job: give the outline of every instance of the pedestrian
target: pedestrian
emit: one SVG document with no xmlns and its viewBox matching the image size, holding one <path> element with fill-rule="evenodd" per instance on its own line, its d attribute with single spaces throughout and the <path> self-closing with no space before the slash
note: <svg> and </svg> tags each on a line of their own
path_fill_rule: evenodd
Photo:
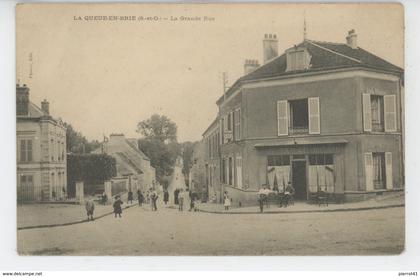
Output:
<svg viewBox="0 0 420 276">
<path fill-rule="evenodd" d="M 179 211 L 183 211 L 184 197 L 183 189 L 181 188 L 178 193 L 177 195 L 179 208 L 178 207 Z"/>
<path fill-rule="evenodd" d="M 225 211 L 228 211 L 231 204 L 231 200 L 227 192 L 225 192 L 224 199 L 224 205 Z"/>
<path fill-rule="evenodd" d="M 93 199 L 90 197 L 86 200 L 85 207 L 87 214 L 87 219 L 88 221 L 91 220 L 93 221 L 94 219 L 93 217 L 95 206 Z"/>
<path fill-rule="evenodd" d="M 151 194 L 152 206 L 152 211 L 157 211 L 157 203 L 158 195 L 156 191 L 157 190 L 153 190 Z"/>
<path fill-rule="evenodd" d="M 149 204 L 150 202 L 150 191 L 149 189 L 146 193 L 146 204 Z"/>
<path fill-rule="evenodd" d="M 142 206 L 144 199 L 144 197 L 140 189 L 137 190 L 137 195 L 139 206 Z"/>
<path fill-rule="evenodd" d="M 118 214 L 121 219 L 122 215 L 121 217 L 122 214 L 122 205 L 123 203 L 118 195 L 117 197 L 116 195 L 115 200 L 113 205 L 115 217 L 116 218 Z"/>
<path fill-rule="evenodd" d="M 127 205 L 128 203 L 132 204 L 133 198 L 133 192 L 131 190 L 128 192 L 128 196 Z"/>
<path fill-rule="evenodd" d="M 179 197 L 178 199 L 179 193 L 179 189 L 177 189 L 179 188 L 175 189 L 174 194 L 174 203 L 175 205 L 179 204 Z"/>
<path fill-rule="evenodd" d="M 165 189 L 164 194 L 164 202 L 166 206 L 169 200 L 169 193 L 167 189 Z"/>
<path fill-rule="evenodd" d="M 189 211 L 192 211 L 194 209 L 195 203 L 195 194 L 191 192 L 191 189 L 189 193 L 190 203 L 190 207 Z"/>
<path fill-rule="evenodd" d="M 262 213 L 264 208 L 264 204 L 266 200 L 267 195 L 264 187 L 266 185 L 262 185 L 262 186 L 258 192 L 257 194 L 258 198 L 259 205 L 260 209 L 261 214 Z"/>
<path fill-rule="evenodd" d="M 101 201 L 104 206 L 106 204 L 108 200 L 107 196 L 105 192 L 104 191 L 101 197 Z"/>
<path fill-rule="evenodd" d="M 289 180 L 287 187 L 285 188 L 284 197 L 284 204 L 282 204 L 285 208 L 289 205 L 292 198 L 295 193 L 295 190 L 290 181 Z"/>
</svg>

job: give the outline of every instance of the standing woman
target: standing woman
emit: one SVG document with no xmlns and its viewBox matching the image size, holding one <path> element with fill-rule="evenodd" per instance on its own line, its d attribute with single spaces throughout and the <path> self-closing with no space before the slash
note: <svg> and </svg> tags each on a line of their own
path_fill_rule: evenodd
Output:
<svg viewBox="0 0 420 276">
<path fill-rule="evenodd" d="M 137 192 L 137 194 L 139 206 L 142 206 L 144 199 L 144 197 L 140 189 L 138 189 Z"/>
<path fill-rule="evenodd" d="M 116 218 L 118 214 L 121 219 L 122 210 L 122 206 L 121 206 L 123 203 L 118 195 L 117 197 L 116 195 L 115 200 L 115 201 L 113 205 L 115 217 Z"/>
<path fill-rule="evenodd" d="M 224 206 L 226 211 L 230 209 L 229 208 L 231 204 L 231 199 L 229 197 L 227 192 L 225 192 L 224 197 Z"/>
<path fill-rule="evenodd" d="M 169 200 L 169 193 L 165 188 L 164 195 L 164 202 L 166 206 Z"/>
</svg>

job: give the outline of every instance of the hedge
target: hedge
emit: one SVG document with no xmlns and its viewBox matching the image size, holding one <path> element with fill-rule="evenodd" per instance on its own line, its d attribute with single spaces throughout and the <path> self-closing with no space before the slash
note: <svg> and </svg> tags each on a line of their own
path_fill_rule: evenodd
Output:
<svg viewBox="0 0 420 276">
<path fill-rule="evenodd" d="M 105 181 L 116 176 L 116 160 L 112 156 L 105 154 L 67 154 L 67 174 L 68 196 L 73 198 L 75 195 L 75 183 L 78 181 L 84 181 L 84 190 L 85 194 L 89 194 L 99 192 L 98 190 Z"/>
</svg>

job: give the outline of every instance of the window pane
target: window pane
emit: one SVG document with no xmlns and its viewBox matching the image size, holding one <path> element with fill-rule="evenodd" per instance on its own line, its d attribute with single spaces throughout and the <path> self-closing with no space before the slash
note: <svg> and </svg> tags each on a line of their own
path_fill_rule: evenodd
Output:
<svg viewBox="0 0 420 276">
<path fill-rule="evenodd" d="M 22 175 L 21 177 L 20 175 L 20 182 L 21 184 L 25 184 L 26 182 L 26 175 Z"/>
<path fill-rule="evenodd" d="M 316 165 L 317 164 L 316 161 L 316 156 L 314 155 L 309 155 L 309 165 Z"/>
<path fill-rule="evenodd" d="M 281 166 L 282 164 L 282 156 L 275 156 L 275 166 Z"/>
<path fill-rule="evenodd" d="M 333 165 L 333 155 L 331 154 L 326 154 L 325 157 L 325 164 L 328 165 Z"/>
<path fill-rule="evenodd" d="M 288 155 L 283 155 L 282 161 L 283 159 L 282 165 L 285 166 L 290 165 L 290 156 Z"/>
<path fill-rule="evenodd" d="M 25 162 L 26 160 L 26 140 L 21 140 L 20 143 L 21 143 L 20 146 L 20 161 L 21 161 Z"/>
<path fill-rule="evenodd" d="M 275 166 L 275 161 L 274 156 L 268 156 L 268 166 Z"/>
<path fill-rule="evenodd" d="M 325 163 L 324 159 L 324 155 L 323 154 L 320 154 L 316 155 L 317 162 L 316 160 L 317 165 L 324 165 Z"/>
</svg>

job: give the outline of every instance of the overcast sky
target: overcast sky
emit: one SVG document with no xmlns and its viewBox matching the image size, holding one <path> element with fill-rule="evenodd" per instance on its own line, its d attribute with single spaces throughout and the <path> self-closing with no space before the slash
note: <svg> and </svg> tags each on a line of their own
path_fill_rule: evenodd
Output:
<svg viewBox="0 0 420 276">
<path fill-rule="evenodd" d="M 112 133 L 124 133 L 128 137 L 139 137 L 135 131 L 137 122 L 148 118 L 154 113 L 168 115 L 178 126 L 178 136 L 180 141 L 201 139 L 201 135 L 217 114 L 216 100 L 222 95 L 221 72 L 228 71 L 230 85 L 243 74 L 244 59 L 257 59 L 262 63 L 262 39 L 265 33 L 277 34 L 279 41 L 279 53 L 303 40 L 303 18 L 306 13 L 308 39 L 344 43 L 348 29 L 356 29 L 359 46 L 401 67 L 404 63 L 403 10 L 401 5 L 379 4 L 324 5 L 314 4 L 265 4 L 165 5 L 111 5 L 35 5 L 19 6 L 17 13 L 17 76 L 21 84 L 26 83 L 31 89 L 30 100 L 39 105 L 44 98 L 50 102 L 50 113 L 55 117 L 61 117 L 90 139 L 99 139 Z M 156 21 L 85 21 L 83 17 L 96 15 L 119 16 L 157 16 L 162 18 Z M 214 17 L 214 21 L 170 21 L 170 17 Z M 28 77 L 32 69 L 32 78 Z M 32 53 L 32 61 L 28 58 Z"/>
</svg>

